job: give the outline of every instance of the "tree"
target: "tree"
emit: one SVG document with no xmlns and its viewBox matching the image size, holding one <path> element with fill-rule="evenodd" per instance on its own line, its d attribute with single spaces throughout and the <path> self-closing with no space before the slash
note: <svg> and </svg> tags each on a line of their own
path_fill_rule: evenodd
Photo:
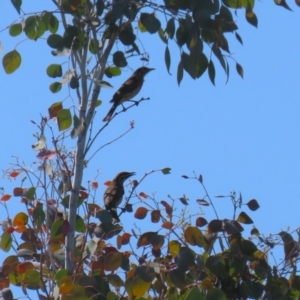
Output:
<svg viewBox="0 0 300 300">
<path fill-rule="evenodd" d="M 101 88 L 110 86 L 109 82 L 103 80 L 104 74 L 109 78 L 120 74 L 130 58 L 137 55 L 147 62 L 147 53 L 140 50 L 132 24 L 137 18 L 139 30 L 158 34 L 166 45 L 165 58 L 167 70 L 170 66 L 171 58 L 168 43 L 175 37 L 181 51 L 177 74 L 178 85 L 186 71 L 193 79 L 198 78 L 207 70 L 211 80 L 214 84 L 215 70 L 213 60 L 209 61 L 204 52 L 213 53 L 228 76 L 230 52 L 224 33 L 237 31 L 237 27 L 233 20 L 230 8 L 245 10 L 247 20 L 253 25 L 257 25 L 257 19 L 253 11 L 254 3 L 247 2 L 243 3 L 224 2 L 220 7 L 220 2 L 165 1 L 164 6 L 149 2 L 116 2 L 112 3 L 79 1 L 54 2 L 56 9 L 26 16 L 26 21 L 12 24 L 9 29 L 11 35 L 16 36 L 24 32 L 29 39 L 37 40 L 49 31 L 47 42 L 56 56 L 68 54 L 67 60 L 70 66 L 60 82 L 55 82 L 49 86 L 52 92 L 59 92 L 64 84 L 75 91 L 78 102 L 71 110 L 63 102 L 54 103 L 49 109 L 49 117 L 44 117 L 36 124 L 39 131 L 37 144 L 33 148 L 39 152 L 41 176 L 37 176 L 22 166 L 19 161 L 6 175 L 14 177 L 25 171 L 29 177 L 35 176 L 36 183 L 29 188 L 17 187 L 14 191 L 14 196 L 21 197 L 28 208 L 28 212 L 16 215 L 3 234 L 1 244 L 4 250 L 10 250 L 13 238 L 12 232 L 19 232 L 24 242 L 17 253 L 22 259 L 31 261 L 21 262 L 17 257 L 9 257 L 5 265 L 14 266 L 4 275 L 10 279 L 4 282 L 20 282 L 25 287 L 43 291 L 48 297 L 59 292 L 64 300 L 70 297 L 105 297 L 110 288 L 104 278 L 117 288 L 123 283 L 113 272 L 121 266 L 128 270 L 129 258 L 115 248 L 104 246 L 102 241 L 120 233 L 121 227 L 113 223 L 109 215 L 98 206 L 86 200 L 91 190 L 97 188 L 96 182 L 92 183 L 87 192 L 82 188 L 82 180 L 87 154 L 97 137 L 110 123 L 106 123 L 96 132 L 90 131 L 97 106 L 101 104 L 98 99 Z M 252 257 L 257 250 L 255 245 L 243 241 L 237 221 L 251 222 L 243 213 L 240 219 L 230 221 L 214 219 L 209 223 L 208 234 L 227 233 L 232 237 L 228 242 L 242 252 L 240 268 L 228 277 L 228 260 L 217 255 L 201 258 L 190 246 L 199 246 L 210 254 L 210 237 L 205 237 L 197 227 L 182 225 L 185 241 L 173 228 L 174 224 L 163 219 L 163 227 L 178 235 L 179 243 L 169 241 L 168 250 L 171 254 L 164 263 L 168 272 L 162 272 L 175 287 L 200 298 L 200 293 L 195 282 L 202 273 L 201 263 L 205 263 L 209 285 L 202 288 L 209 290 L 207 297 L 215 297 L 215 293 L 229 297 L 253 296 L 248 291 L 249 285 L 258 294 L 263 292 L 263 283 L 256 284 L 256 280 L 264 281 L 269 276 L 271 281 L 282 280 L 269 272 L 262 257 Z M 147 266 L 147 257 L 140 255 L 140 266 L 132 268 L 125 285 L 127 294 L 131 297 L 143 296 L 157 274 L 155 270 L 156 264 Z M 164 237 L 155 232 L 147 232 L 138 236 L 138 247 L 152 246 L 153 256 L 160 258 Z M 16 49 L 4 55 L 3 65 L 6 73 L 13 73 L 21 64 L 21 55 Z M 243 280 L 244 273 L 239 278 L 243 291 L 231 291 L 238 281 L 232 277 L 239 275 L 248 265 L 249 261 L 264 269 L 263 275 L 254 273 L 248 269 L 248 281 Z M 156 292 L 165 298 L 179 293 L 174 287 L 169 289 L 165 297 L 165 278 L 156 280 Z M 53 142 L 53 148 L 46 143 L 46 131 L 52 119 L 57 119 L 59 132 L 50 130 Z M 51 63 L 46 72 L 52 78 L 62 77 L 62 65 Z M 65 147 L 67 138 L 66 132 L 71 129 L 70 135 L 77 140 L 76 152 L 70 152 Z M 118 246 L 128 243 L 130 236 L 126 232 L 118 237 Z M 153 222 L 159 221 L 162 216 L 158 215 L 158 202 L 152 209 Z M 139 208 L 134 215 L 141 220 L 150 209 Z M 168 214 L 172 216 L 174 203 L 162 202 Z M 88 215 L 87 222 L 78 213 L 78 207 L 85 208 Z M 83 264 L 90 262 L 92 273 L 88 276 L 84 273 Z M 132 193 L 136 197 L 148 198 L 147 194 L 136 194 L 137 183 L 134 183 Z M 96 226 L 88 220 L 93 216 L 100 219 L 102 226 Z M 164 31 L 161 22 L 158 18 L 159 13 L 167 19 Z M 64 208 L 63 212 L 58 211 L 54 205 L 59 200 Z M 13 1 L 15 8 L 21 13 L 21 2 Z M 243 75 L 242 65 L 236 64 L 238 74 Z M 97 238 L 98 246 L 93 239 L 86 239 L 87 233 Z M 48 236 L 50 241 L 46 248 L 41 246 L 41 241 L 46 242 Z M 39 282 L 41 277 L 49 276 L 51 280 L 47 281 Z M 73 17 L 72 25 L 68 24 L 66 15 Z M 296 256 L 287 250 L 286 259 Z M 9 299 L 9 291 L 5 290 L 2 297 Z M 35 270 L 34 260 L 38 261 L 39 271 Z M 32 201 L 44 198 L 45 210 L 40 201 Z M 230 281 L 224 289 L 224 277 Z M 112 53 L 113 65 L 107 60 Z M 229 249 L 221 248 L 224 255 L 228 253 Z M 9 194 L 4 194 L 2 200 L 8 200 Z M 114 48 L 118 40 L 121 50 Z M 62 29 L 58 19 L 56 14 L 60 14 Z M 89 62 L 88 51 L 94 57 Z M 221 285 L 223 291 L 212 288 Z M 31 228 L 27 227 L 29 220 L 33 222 Z M 102 284 L 93 289 L 96 281 Z M 170 169 L 164 168 L 162 173 L 168 173 Z M 126 210 L 131 211 L 131 206 L 127 203 Z M 286 2 L 278 2 L 283 6 L 287 8 Z M 66 245 L 66 255 L 61 245 Z M 91 260 L 99 254 L 98 261 Z M 221 283 L 217 282 L 217 277 L 222 277 Z M 57 283 L 58 288 L 53 289 L 53 283 Z M 75 231 L 83 234 L 75 237 Z M 241 41 L 241 37 L 236 33 L 237 40 Z M 184 205 L 187 199 L 181 198 Z M 288 289 L 289 294 L 295 290 Z M 213 269 L 216 264 L 219 270 Z"/>
</svg>

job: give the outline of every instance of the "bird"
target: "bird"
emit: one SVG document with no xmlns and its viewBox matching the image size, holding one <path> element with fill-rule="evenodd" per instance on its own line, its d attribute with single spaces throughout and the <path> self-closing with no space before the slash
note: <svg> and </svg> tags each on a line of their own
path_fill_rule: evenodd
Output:
<svg viewBox="0 0 300 300">
<path fill-rule="evenodd" d="M 114 95 L 110 103 L 114 103 L 104 119 L 102 120 L 105 122 L 110 121 L 118 105 L 122 104 L 123 107 L 123 102 L 131 100 L 134 97 L 139 93 L 142 87 L 144 82 L 144 77 L 151 71 L 155 68 L 141 67 L 135 71 L 129 79 L 127 79 Z"/>
<path fill-rule="evenodd" d="M 105 208 L 109 211 L 114 219 L 118 222 L 120 222 L 116 209 L 121 204 L 124 193 L 124 189 L 123 185 L 124 181 L 128 179 L 130 177 L 136 174 L 135 172 L 119 172 L 115 177 L 105 191 L 103 196 Z"/>
</svg>

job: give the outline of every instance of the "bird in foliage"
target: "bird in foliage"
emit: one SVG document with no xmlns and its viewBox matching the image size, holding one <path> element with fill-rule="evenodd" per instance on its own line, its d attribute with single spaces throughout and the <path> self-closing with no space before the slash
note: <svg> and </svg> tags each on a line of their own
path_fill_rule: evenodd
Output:
<svg viewBox="0 0 300 300">
<path fill-rule="evenodd" d="M 106 210 L 110 211 L 111 214 L 113 218 L 119 222 L 120 222 L 116 209 L 121 204 L 124 193 L 124 189 L 123 185 L 125 180 L 126 180 L 130 177 L 136 174 L 135 172 L 119 172 L 121 173 L 117 174 L 108 187 L 104 193 L 104 202 Z"/>
<path fill-rule="evenodd" d="M 116 109 L 120 104 L 123 106 L 123 102 L 131 100 L 134 97 L 139 93 L 142 87 L 144 82 L 144 77 L 151 71 L 155 69 L 146 67 L 141 67 L 136 70 L 128 80 L 123 83 L 123 84 L 113 96 L 112 100 L 109 102 L 113 103 L 113 104 L 111 108 L 104 119 L 103 120 L 104 122 L 109 121 L 112 117 Z"/>
</svg>

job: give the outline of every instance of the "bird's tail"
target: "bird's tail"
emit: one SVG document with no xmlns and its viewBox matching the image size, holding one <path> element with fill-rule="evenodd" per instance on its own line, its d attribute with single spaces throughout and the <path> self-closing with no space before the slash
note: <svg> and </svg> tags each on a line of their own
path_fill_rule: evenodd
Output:
<svg viewBox="0 0 300 300">
<path fill-rule="evenodd" d="M 120 221 L 119 217 L 115 208 L 110 208 L 110 213 L 113 219 L 114 219 L 118 222 L 120 222 Z"/>
<path fill-rule="evenodd" d="M 103 120 L 103 122 L 107 122 L 108 121 L 112 118 L 113 114 L 115 111 L 117 107 L 114 103 L 113 105 L 109 111 L 106 116 Z"/>
</svg>

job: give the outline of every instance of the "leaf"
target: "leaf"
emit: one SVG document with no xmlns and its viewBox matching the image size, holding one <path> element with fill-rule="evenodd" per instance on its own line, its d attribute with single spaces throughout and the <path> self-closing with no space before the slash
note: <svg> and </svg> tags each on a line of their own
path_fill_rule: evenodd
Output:
<svg viewBox="0 0 300 300">
<path fill-rule="evenodd" d="M 206 219 L 202 217 L 198 217 L 196 220 L 196 224 L 194 224 L 198 227 L 202 227 L 206 225 L 207 224 L 208 224 L 207 220 Z"/>
<path fill-rule="evenodd" d="M 114 271 L 118 269 L 121 266 L 122 262 L 122 257 L 123 257 L 122 253 L 115 251 L 114 252 L 110 252 L 105 258 L 104 263 L 104 270 L 109 271 Z"/>
<path fill-rule="evenodd" d="M 62 102 L 55 102 L 57 103 L 53 103 L 48 109 L 48 112 L 50 116 L 50 118 L 56 118 L 58 113 L 62 108 L 63 110 L 63 107 Z"/>
<path fill-rule="evenodd" d="M 237 220 L 239 222 L 240 222 L 244 224 L 253 224 L 253 220 L 244 212 L 241 212 L 238 217 Z"/>
<path fill-rule="evenodd" d="M 17 227 L 20 226 L 26 225 L 28 221 L 28 215 L 23 212 L 19 212 L 21 213 L 17 213 L 13 220 L 13 221 L 12 225 Z"/>
<path fill-rule="evenodd" d="M 188 200 L 185 196 L 178 199 L 180 200 L 182 204 L 186 205 L 190 204 L 188 202 Z"/>
<path fill-rule="evenodd" d="M 121 237 L 121 241 L 122 245 L 124 245 L 128 244 L 132 235 L 128 233 L 124 233 Z"/>
<path fill-rule="evenodd" d="M 57 119 L 58 123 L 59 131 L 62 131 L 67 129 L 71 127 L 72 123 L 72 118 L 71 113 L 69 109 L 61 109 L 57 114 Z"/>
<path fill-rule="evenodd" d="M 6 232 L 4 232 L 1 237 L 0 246 L 1 249 L 5 252 L 9 252 L 11 248 L 12 244 L 12 239 L 11 234 L 10 234 Z"/>
<path fill-rule="evenodd" d="M 52 64 L 48 66 L 46 72 L 48 76 L 52 78 L 61 77 L 62 75 L 62 68 L 60 64 Z"/>
<path fill-rule="evenodd" d="M 170 68 L 171 60 L 170 51 L 168 47 L 169 46 L 166 46 L 165 51 L 165 62 L 167 69 L 167 70 L 170 75 Z"/>
<path fill-rule="evenodd" d="M 214 86 L 215 84 L 215 68 L 212 60 L 210 60 L 208 64 L 208 73 L 210 80 Z"/>
<path fill-rule="evenodd" d="M 11 2 L 19 14 L 20 14 L 22 2 L 22 0 L 11 0 Z M 7 300 L 6 298 L 5 300 Z"/>
<path fill-rule="evenodd" d="M 156 233 L 158 232 L 145 232 L 147 233 L 143 233 L 139 238 L 137 244 L 137 248 L 144 246 L 150 245 L 151 243 L 151 239 L 158 234 Z"/>
<path fill-rule="evenodd" d="M 250 200 L 247 204 L 247 206 L 248 206 L 250 210 L 254 211 L 258 209 L 260 207 L 259 204 L 256 199 L 254 199 Z"/>
<path fill-rule="evenodd" d="M 22 32 L 22 25 L 19 23 L 15 24 L 12 24 L 9 29 L 9 34 L 13 37 L 20 35 Z"/>
<path fill-rule="evenodd" d="M 8 201 L 11 197 L 12 196 L 8 194 L 4 194 L 1 198 L 0 201 Z"/>
<path fill-rule="evenodd" d="M 161 27 L 161 25 L 160 21 L 156 18 L 154 13 L 151 14 L 147 13 L 141 13 L 140 20 L 141 22 L 149 33 L 153 34 L 157 32 Z"/>
<path fill-rule="evenodd" d="M 17 50 L 13 50 L 4 55 L 2 62 L 6 74 L 11 74 L 19 68 L 21 64 L 21 56 Z"/>
<path fill-rule="evenodd" d="M 171 39 L 173 39 L 175 32 L 175 22 L 174 18 L 170 18 L 167 23 L 167 25 L 165 31 Z"/>
<path fill-rule="evenodd" d="M 236 31 L 235 33 L 236 38 L 243 46 L 243 42 L 241 37 Z"/>
<path fill-rule="evenodd" d="M 288 5 L 285 0 L 274 0 L 275 4 L 279 6 L 281 6 L 288 10 L 292 11 L 292 10 Z"/>
<path fill-rule="evenodd" d="M 54 149 L 45 150 L 47 149 L 40 151 L 38 155 L 37 154 L 37 158 L 41 159 L 42 160 L 49 160 L 53 158 L 56 154 L 56 150 Z"/>
<path fill-rule="evenodd" d="M 13 294 L 11 290 L 12 289 L 6 288 L 5 288 L 1 291 L 2 293 L 3 300 L 14 300 Z M 13 0 L 11 1 L 15 1 L 17 0 Z M 22 1 L 20 0 L 19 0 L 20 2 Z"/>
<path fill-rule="evenodd" d="M 9 174 L 9 176 L 13 178 L 15 178 L 20 174 L 22 173 L 18 171 L 14 171 Z"/>
<path fill-rule="evenodd" d="M 47 41 L 48 46 L 54 49 L 57 49 L 62 50 L 64 47 L 64 41 L 62 36 L 58 34 L 52 34 L 48 36 Z"/>
<path fill-rule="evenodd" d="M 197 199 L 196 202 L 200 205 L 205 206 L 209 206 L 210 205 L 206 200 L 202 199 Z"/>
<path fill-rule="evenodd" d="M 118 67 L 122 68 L 126 66 L 127 66 L 127 61 L 125 56 L 123 52 L 121 51 L 116 51 L 113 55 L 113 63 Z"/>
<path fill-rule="evenodd" d="M 171 168 L 165 167 L 167 168 L 164 168 L 161 170 L 164 175 L 170 174 Z"/>
<path fill-rule="evenodd" d="M 154 223 L 158 223 L 160 220 L 161 215 L 160 214 L 160 210 L 153 210 L 151 213 L 151 222 Z"/>
<path fill-rule="evenodd" d="M 258 26 L 258 20 L 255 14 L 252 10 L 248 10 L 247 8 L 246 13 L 246 20 L 252 25 L 256 27 Z M 280 1 L 285 1 L 283 0 L 282 0 Z"/>
<path fill-rule="evenodd" d="M 169 230 L 173 228 L 174 224 L 171 222 L 167 221 L 162 224 L 162 228 L 169 229 Z"/>
<path fill-rule="evenodd" d="M 236 69 L 239 75 L 243 78 L 244 76 L 244 72 L 242 66 L 238 63 L 236 63 Z"/>
<path fill-rule="evenodd" d="M 219 47 L 218 47 L 217 43 L 214 43 L 212 47 L 212 50 L 215 55 L 218 59 L 225 72 L 227 71 L 227 70 L 224 58 Z"/>
<path fill-rule="evenodd" d="M 185 229 L 184 234 L 185 239 L 190 245 L 194 246 L 197 245 L 197 246 L 202 247 L 206 250 L 208 249 L 209 245 L 209 244 L 205 238 L 205 237 L 201 231 L 196 227 L 190 226 L 189 226 Z"/>
<path fill-rule="evenodd" d="M 56 82 L 52 83 L 49 87 L 49 88 L 52 93 L 56 93 L 60 91 L 62 87 L 62 83 L 58 82 Z"/>
<path fill-rule="evenodd" d="M 161 203 L 165 208 L 168 215 L 172 215 L 173 211 L 173 210 L 172 206 L 167 203 L 166 201 L 162 200 Z"/>
<path fill-rule="evenodd" d="M 115 66 L 113 66 L 106 68 L 105 73 L 105 74 L 108 78 L 112 78 L 112 77 L 121 75 L 122 72 L 120 68 Z"/>
<path fill-rule="evenodd" d="M 139 196 L 146 199 L 148 198 L 147 194 L 143 193 L 145 192 L 141 192 L 140 191 Z"/>
<path fill-rule="evenodd" d="M 135 218 L 140 219 L 144 219 L 146 216 L 148 212 L 148 208 L 147 210 L 145 207 L 139 207 L 136 211 L 134 215 Z"/>
<path fill-rule="evenodd" d="M 182 61 L 181 59 L 178 65 L 177 72 L 177 81 L 179 87 L 180 85 L 180 84 L 183 78 L 183 66 Z"/>
</svg>

